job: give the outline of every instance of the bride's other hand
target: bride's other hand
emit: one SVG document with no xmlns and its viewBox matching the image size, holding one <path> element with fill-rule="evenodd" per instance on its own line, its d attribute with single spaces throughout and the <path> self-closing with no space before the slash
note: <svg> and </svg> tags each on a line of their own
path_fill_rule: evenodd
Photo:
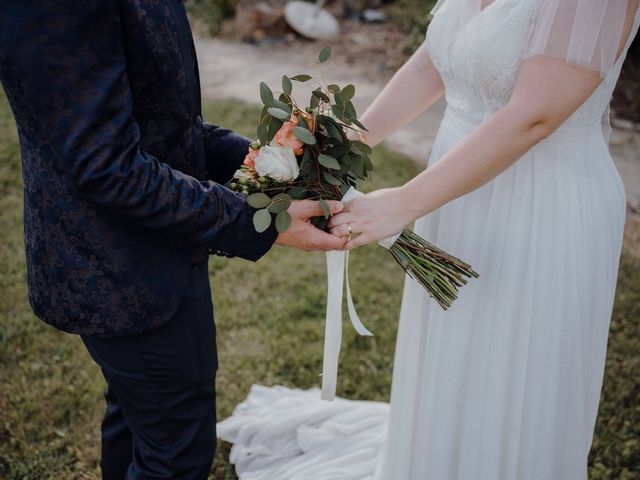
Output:
<svg viewBox="0 0 640 480">
<path fill-rule="evenodd" d="M 419 212 L 412 212 L 411 203 L 406 197 L 404 188 L 390 188 L 378 190 L 348 202 L 342 212 L 332 217 L 329 223 L 331 233 L 345 238 L 351 234 L 353 238 L 345 245 L 345 249 L 351 249 L 386 238 L 402 231 L 404 227 L 419 216 Z"/>
</svg>

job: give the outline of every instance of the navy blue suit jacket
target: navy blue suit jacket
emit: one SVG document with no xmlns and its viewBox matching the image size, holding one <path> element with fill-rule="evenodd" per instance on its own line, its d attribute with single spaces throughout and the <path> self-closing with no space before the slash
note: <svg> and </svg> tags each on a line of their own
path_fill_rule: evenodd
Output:
<svg viewBox="0 0 640 480">
<path fill-rule="evenodd" d="M 0 0 L 0 78 L 16 120 L 20 142 L 25 190 L 24 219 L 30 302 L 36 314 L 46 322 L 65 331 L 87 335 L 112 336 L 145 332 L 170 320 L 183 296 L 194 247 L 201 246 L 217 254 L 257 260 L 272 246 L 276 236 L 274 229 L 259 235 L 252 226 L 253 211 L 241 196 L 223 187 L 247 153 L 248 140 L 230 131 L 202 122 L 200 90 L 195 51 L 184 6 L 178 0 Z"/>
</svg>

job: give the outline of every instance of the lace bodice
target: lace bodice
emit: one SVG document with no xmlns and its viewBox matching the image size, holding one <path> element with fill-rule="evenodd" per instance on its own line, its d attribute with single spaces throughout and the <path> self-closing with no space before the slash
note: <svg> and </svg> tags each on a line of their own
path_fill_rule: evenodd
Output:
<svg viewBox="0 0 640 480">
<path fill-rule="evenodd" d="M 470 122 L 478 123 L 507 104 L 513 90 L 522 60 L 524 50 L 527 46 L 535 20 L 539 0 L 495 0 L 469 20 L 452 39 L 447 16 L 460 14 L 455 0 L 448 0 L 435 15 L 427 33 L 427 48 L 444 82 L 446 90 L 445 95 L 449 108 L 462 115 Z M 625 55 L 638 28 L 640 14 L 636 14 L 634 25 L 628 42 L 614 69 L 605 76 L 602 83 L 589 99 L 562 125 L 557 133 L 595 124 L 608 115 L 608 107 Z"/>
</svg>

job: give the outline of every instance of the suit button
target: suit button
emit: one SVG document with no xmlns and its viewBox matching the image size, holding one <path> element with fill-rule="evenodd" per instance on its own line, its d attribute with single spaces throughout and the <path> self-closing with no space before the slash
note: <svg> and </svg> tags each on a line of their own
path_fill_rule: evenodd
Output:
<svg viewBox="0 0 640 480">
<path fill-rule="evenodd" d="M 197 115 L 196 118 L 196 123 L 198 127 L 202 127 L 203 121 L 203 120 L 201 115 Z"/>
</svg>

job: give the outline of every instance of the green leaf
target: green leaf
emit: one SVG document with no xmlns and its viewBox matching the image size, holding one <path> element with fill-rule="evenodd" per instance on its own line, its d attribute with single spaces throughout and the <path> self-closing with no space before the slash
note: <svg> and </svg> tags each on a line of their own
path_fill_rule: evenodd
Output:
<svg viewBox="0 0 640 480">
<path fill-rule="evenodd" d="M 312 94 L 316 97 L 317 97 L 321 100 L 327 103 L 330 103 L 330 99 L 325 93 L 318 89 L 317 89 L 312 92 Z"/>
<path fill-rule="evenodd" d="M 282 233 L 286 232 L 289 228 L 291 224 L 291 215 L 285 210 L 278 212 L 275 222 L 276 229 L 278 233 Z"/>
<path fill-rule="evenodd" d="M 332 108 L 332 110 L 334 114 L 338 119 L 343 120 L 344 120 L 345 114 L 344 109 L 338 105 L 333 105 Z"/>
<path fill-rule="evenodd" d="M 340 180 L 336 178 L 332 175 L 327 172 L 323 172 L 323 176 L 324 178 L 329 184 L 338 186 L 342 184 Z"/>
<path fill-rule="evenodd" d="M 354 124 L 361 129 L 366 132 L 368 132 L 368 131 L 365 126 L 356 119 L 354 118 L 352 118 L 352 120 L 353 124 Z"/>
<path fill-rule="evenodd" d="M 274 196 L 272 200 L 276 201 L 280 201 L 291 202 L 292 198 L 289 194 L 285 193 L 278 193 L 278 194 Z"/>
<path fill-rule="evenodd" d="M 273 107 L 277 108 L 284 111 L 288 113 L 289 116 L 291 116 L 292 110 L 291 106 L 287 103 L 281 100 L 274 100 L 273 105 Z"/>
<path fill-rule="evenodd" d="M 340 95 L 342 99 L 346 102 L 350 101 L 355 95 L 355 89 L 354 85 L 350 84 L 345 87 L 342 90 Z"/>
<path fill-rule="evenodd" d="M 351 101 L 347 101 L 345 105 L 345 114 L 347 118 L 351 121 L 354 119 L 357 119 L 357 113 L 355 107 Z"/>
<path fill-rule="evenodd" d="M 312 79 L 313 78 L 309 75 L 305 74 L 301 74 L 290 78 L 293 80 L 300 82 L 306 82 Z"/>
<path fill-rule="evenodd" d="M 335 84 L 331 84 L 327 87 L 329 91 L 335 94 L 340 92 L 341 90 L 339 86 Z"/>
<path fill-rule="evenodd" d="M 268 211 L 273 214 L 279 214 L 279 213 L 288 209 L 290 205 L 290 201 L 278 201 L 271 203 L 268 208 Z"/>
<path fill-rule="evenodd" d="M 297 126 L 292 129 L 294 134 L 299 140 L 308 145 L 316 145 L 316 139 L 314 135 L 310 131 L 305 128 Z"/>
<path fill-rule="evenodd" d="M 359 178 L 363 178 L 364 174 L 364 164 L 363 157 L 359 155 L 352 155 L 354 154 L 350 155 L 350 156 L 352 163 L 352 167 L 353 171 Z"/>
<path fill-rule="evenodd" d="M 247 197 L 247 203 L 252 207 L 257 209 L 261 209 L 267 207 L 271 203 L 271 199 L 265 194 L 260 192 L 261 193 L 256 193 L 252 194 Z"/>
<path fill-rule="evenodd" d="M 280 129 L 282 127 L 283 123 L 282 121 L 272 117 L 270 120 L 268 127 L 267 140 L 269 143 L 274 138 L 276 134 Z"/>
<path fill-rule="evenodd" d="M 324 47 L 321 51 L 319 55 L 319 59 L 320 63 L 326 63 L 329 59 L 331 56 L 332 51 L 330 47 Z"/>
<path fill-rule="evenodd" d="M 270 88 L 266 83 L 262 82 L 260 84 L 260 96 L 262 101 L 265 106 L 269 107 L 273 104 L 274 98 L 273 93 Z"/>
<path fill-rule="evenodd" d="M 355 140 L 351 142 L 351 150 L 358 154 L 363 155 L 369 155 L 372 153 L 372 149 L 366 144 L 362 142 Z"/>
<path fill-rule="evenodd" d="M 318 96 L 312 95 L 310 101 L 310 107 L 312 110 L 316 109 L 319 105 L 320 104 L 320 100 Z"/>
<path fill-rule="evenodd" d="M 332 118 L 324 115 L 318 115 L 317 119 L 320 124 L 324 126 L 327 131 L 328 136 L 337 140 L 341 142 L 343 141 L 342 127 Z"/>
<path fill-rule="evenodd" d="M 253 218 L 253 223 L 255 228 L 258 233 L 261 233 L 265 231 L 270 227 L 272 220 L 271 214 L 265 209 L 255 211 Z"/>
<path fill-rule="evenodd" d="M 261 123 L 258 127 L 257 130 L 257 136 L 260 142 L 263 146 L 268 144 L 268 132 L 267 128 L 265 124 Z"/>
<path fill-rule="evenodd" d="M 270 107 L 272 108 L 268 108 L 268 113 L 272 116 L 279 120 L 284 121 L 286 121 L 290 119 L 290 113 L 288 113 L 284 110 L 274 107 Z"/>
<path fill-rule="evenodd" d="M 282 78 L 282 86 L 284 94 L 289 95 L 293 94 L 292 93 L 293 86 L 291 81 L 285 74 Z"/>
<path fill-rule="evenodd" d="M 324 216 L 325 219 L 329 219 L 331 215 L 330 207 L 328 205 L 324 199 L 319 199 L 319 203 L 323 212 Z"/>
<path fill-rule="evenodd" d="M 294 187 L 288 190 L 290 197 L 297 199 L 303 199 L 307 191 L 305 187 Z"/>
<path fill-rule="evenodd" d="M 318 162 L 323 166 L 330 169 L 336 170 L 340 170 L 341 167 L 339 163 L 336 158 L 333 157 L 325 154 L 320 154 L 318 157 Z"/>
</svg>

